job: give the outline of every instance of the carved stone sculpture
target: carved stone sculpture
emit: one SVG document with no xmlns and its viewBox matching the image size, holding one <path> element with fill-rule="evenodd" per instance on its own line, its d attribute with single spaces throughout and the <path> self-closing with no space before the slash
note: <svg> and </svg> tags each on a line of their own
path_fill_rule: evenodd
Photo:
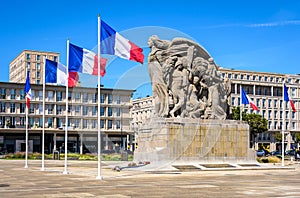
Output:
<svg viewBox="0 0 300 198">
<path fill-rule="evenodd" d="M 185 117 L 207 119 L 215 119 L 224 120 L 228 116 L 229 98 L 231 85 L 229 79 L 223 79 L 212 57 L 198 44 L 190 40 L 182 38 L 176 38 L 171 41 L 159 39 L 156 35 L 149 37 L 148 45 L 151 49 L 148 59 L 148 68 L 152 86 L 153 96 L 155 107 L 155 114 L 159 117 Z"/>
</svg>

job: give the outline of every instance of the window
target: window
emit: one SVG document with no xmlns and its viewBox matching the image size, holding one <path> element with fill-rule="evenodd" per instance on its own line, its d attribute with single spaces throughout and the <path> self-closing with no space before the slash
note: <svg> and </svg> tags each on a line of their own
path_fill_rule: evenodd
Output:
<svg viewBox="0 0 300 198">
<path fill-rule="evenodd" d="M 15 113 L 16 108 L 15 107 L 15 103 L 11 103 L 10 106 L 10 113 Z"/>
<path fill-rule="evenodd" d="M 88 102 L 88 95 L 89 94 L 85 93 L 83 95 L 83 102 L 86 103 Z"/>
<path fill-rule="evenodd" d="M 92 101 L 93 103 L 97 103 L 97 94 L 93 94 L 92 97 Z"/>
<path fill-rule="evenodd" d="M 0 112 L 1 112 L 5 113 L 6 109 L 6 103 L 2 102 L 0 104 Z"/>
<path fill-rule="evenodd" d="M 117 113 L 117 116 L 120 117 L 121 115 L 121 109 L 119 108 L 116 109 Z"/>
<path fill-rule="evenodd" d="M 104 116 L 105 114 L 105 107 L 100 107 L 100 116 Z"/>
<path fill-rule="evenodd" d="M 26 59 L 29 60 L 30 60 L 30 54 L 26 54 Z"/>
<path fill-rule="evenodd" d="M 63 127 L 62 120 L 61 118 L 57 118 L 57 125 L 58 129 L 59 127 Z"/>
<path fill-rule="evenodd" d="M 262 117 L 265 118 L 266 117 L 265 113 L 266 115 L 266 111 L 264 109 L 262 112 Z"/>
<path fill-rule="evenodd" d="M 228 76 L 229 80 L 231 78 L 231 74 L 229 72 Z"/>
<path fill-rule="evenodd" d="M 11 99 L 15 99 L 16 97 L 15 89 L 11 89 L 10 92 L 10 97 Z"/>
<path fill-rule="evenodd" d="M 278 102 L 276 98 L 274 101 L 274 107 L 277 107 L 277 102 Z"/>
<path fill-rule="evenodd" d="M 265 102 L 266 104 L 266 99 L 263 99 L 262 102 L 262 107 L 265 108 L 266 107 Z"/>
<path fill-rule="evenodd" d="M 234 74 L 234 79 L 237 79 L 238 77 L 238 75 L 236 74 Z"/>
<path fill-rule="evenodd" d="M 57 62 L 57 56 L 53 56 L 53 61 L 56 62 Z"/>
<path fill-rule="evenodd" d="M 292 111 L 292 119 L 295 119 L 295 112 Z"/>
<path fill-rule="evenodd" d="M 105 95 L 103 94 L 101 94 L 100 103 L 105 103 Z"/>
<path fill-rule="evenodd" d="M 113 100 L 113 98 L 111 94 L 109 94 L 108 97 L 108 104 L 112 104 Z"/>
<path fill-rule="evenodd" d="M 25 113 L 26 104 L 25 103 L 21 103 L 23 104 L 20 104 L 20 113 Z"/>
<path fill-rule="evenodd" d="M 54 95 L 53 91 L 48 91 L 48 101 L 53 101 L 54 97 Z"/>
<path fill-rule="evenodd" d="M 88 107 L 87 106 L 83 106 L 83 115 L 88 115 Z"/>
<path fill-rule="evenodd" d="M 43 118 L 41 116 L 38 120 L 38 127 L 43 127 Z"/>
<path fill-rule="evenodd" d="M 31 100 L 35 100 L 35 91 L 33 90 L 31 90 Z"/>
<path fill-rule="evenodd" d="M 93 129 L 97 128 L 97 120 L 92 120 L 92 127 Z"/>
<path fill-rule="evenodd" d="M 112 116 L 112 108 L 110 107 L 108 107 L 108 116 Z"/>
<path fill-rule="evenodd" d="M 36 73 L 36 77 L 39 78 L 40 78 L 40 71 L 37 71 Z"/>
<path fill-rule="evenodd" d="M 36 80 L 36 84 L 40 84 L 40 80 Z"/>
<path fill-rule="evenodd" d="M 53 126 L 53 118 L 48 118 L 48 128 L 52 128 Z"/>
<path fill-rule="evenodd" d="M 256 102 L 257 107 L 260 107 L 260 103 L 258 98 L 257 97 Z"/>
<path fill-rule="evenodd" d="M 40 61 L 40 57 L 42 57 L 40 55 L 36 55 L 36 60 L 39 61 Z"/>
<path fill-rule="evenodd" d="M 108 129 L 112 129 L 112 120 L 108 120 Z"/>
<path fill-rule="evenodd" d="M 116 129 L 120 129 L 121 125 L 120 122 L 121 124 L 120 120 L 117 120 L 116 123 Z"/>
<path fill-rule="evenodd" d="M 30 70 L 30 62 L 27 62 L 26 65 L 27 69 Z"/>
<path fill-rule="evenodd" d="M 120 104 L 121 102 L 121 96 L 116 96 L 117 100 L 117 104 Z"/>
<path fill-rule="evenodd" d="M 41 104 L 39 104 L 39 114 L 43 114 L 43 105 Z"/>
<path fill-rule="evenodd" d="M 80 102 L 80 94 L 81 93 L 77 92 L 75 94 L 75 100 L 76 102 Z"/>
<path fill-rule="evenodd" d="M 1 93 L 1 99 L 6 99 L 6 89 L 4 88 L 2 88 L 0 89 Z"/>
<path fill-rule="evenodd" d="M 42 101 L 43 99 L 43 91 L 39 91 L 39 100 Z"/>
<path fill-rule="evenodd" d="M 253 76 L 253 81 L 257 80 L 256 79 L 256 76 Z"/>
<path fill-rule="evenodd" d="M 274 118 L 277 119 L 277 111 L 275 109 L 274 114 Z"/>
<path fill-rule="evenodd" d="M 274 129 L 277 129 L 277 122 L 275 120 L 274 125 Z"/>
<path fill-rule="evenodd" d="M 271 108 L 271 104 L 272 100 L 270 99 L 268 99 L 268 108 Z"/>
<path fill-rule="evenodd" d="M 62 113 L 62 109 L 60 105 L 57 105 L 56 112 L 56 114 L 61 115 Z"/>
<path fill-rule="evenodd" d="M 291 91 L 292 95 L 291 93 L 292 97 L 294 97 L 296 96 L 296 89 L 295 88 L 291 88 Z"/>
<path fill-rule="evenodd" d="M 56 101 L 62 101 L 62 92 L 58 91 L 57 94 Z"/>
<path fill-rule="evenodd" d="M 76 113 L 80 113 L 80 106 L 76 105 L 75 107 L 75 111 Z"/>
<path fill-rule="evenodd" d="M 244 75 L 242 73 L 240 77 L 242 78 L 240 79 L 244 79 Z"/>
<path fill-rule="evenodd" d="M 87 128 L 88 126 L 88 121 L 84 119 L 83 122 L 83 128 Z"/>
<path fill-rule="evenodd" d="M 30 117 L 29 120 L 29 126 L 32 127 L 34 126 L 34 118 Z"/>
<path fill-rule="evenodd" d="M 102 130 L 105 126 L 105 124 L 104 120 L 100 120 L 100 128 L 102 128 Z"/>
<path fill-rule="evenodd" d="M 270 82 L 273 82 L 274 78 L 272 77 L 270 77 Z"/>
<path fill-rule="evenodd" d="M 53 107 L 54 105 L 53 104 L 49 104 L 48 107 L 48 114 L 53 114 Z"/>
<path fill-rule="evenodd" d="M 266 82 L 268 81 L 268 77 L 265 76 L 264 79 L 265 83 Z"/>
<path fill-rule="evenodd" d="M 270 109 L 268 112 L 268 119 L 271 119 L 272 117 L 272 111 Z"/>
<path fill-rule="evenodd" d="M 20 100 L 24 100 L 25 98 L 25 93 L 23 89 L 21 90 L 20 91 Z"/>
<path fill-rule="evenodd" d="M 93 116 L 97 115 L 97 106 L 93 106 L 92 109 L 92 114 Z"/>
<path fill-rule="evenodd" d="M 246 79 L 249 81 L 250 80 L 250 76 L 248 75 L 246 75 Z"/>
<path fill-rule="evenodd" d="M 30 104 L 29 111 L 30 114 L 33 114 L 34 112 L 34 105 L 32 104 Z"/>
<path fill-rule="evenodd" d="M 79 128 L 80 120 L 78 119 L 74 119 L 74 126 L 75 128 Z"/>
<path fill-rule="evenodd" d="M 68 100 L 71 100 L 72 98 L 72 93 L 70 92 L 68 92 Z"/>
</svg>

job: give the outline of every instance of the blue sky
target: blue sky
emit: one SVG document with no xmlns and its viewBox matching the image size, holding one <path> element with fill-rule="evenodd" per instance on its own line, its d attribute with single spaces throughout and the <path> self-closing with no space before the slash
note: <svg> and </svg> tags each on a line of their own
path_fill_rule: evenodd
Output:
<svg viewBox="0 0 300 198">
<path fill-rule="evenodd" d="M 185 37 L 194 40 L 206 49 L 215 60 L 218 65 L 227 68 L 268 72 L 295 74 L 299 73 L 300 51 L 300 1 L 296 0 L 232 1 L 197 1 L 193 0 L 175 1 L 164 0 L 140 1 L 109 0 L 111 1 L 91 0 L 82 1 L 76 0 L 53 0 L 49 1 L 31 0 L 11 0 L 1 2 L 0 15 L 1 30 L 0 35 L 0 63 L 2 70 L 0 74 L 0 81 L 8 83 L 9 75 L 9 64 L 23 49 L 59 52 L 61 56 L 60 61 L 65 64 L 66 58 L 66 41 L 68 37 L 73 44 L 89 49 L 96 49 L 97 41 L 97 15 L 100 14 L 102 19 L 125 37 L 129 39 L 144 49 L 144 53 L 147 58 L 149 51 L 147 45 L 148 37 L 155 34 L 164 39 L 171 39 L 175 37 Z M 149 80 L 147 72 L 147 64 L 142 65 L 131 61 L 122 60 L 115 57 L 110 57 L 107 69 L 107 75 L 100 80 L 104 87 L 136 89 L 135 97 L 142 97 L 149 94 Z M 90 86 L 95 86 L 97 80 L 92 77 L 82 75 L 81 80 L 83 85 Z"/>
</svg>

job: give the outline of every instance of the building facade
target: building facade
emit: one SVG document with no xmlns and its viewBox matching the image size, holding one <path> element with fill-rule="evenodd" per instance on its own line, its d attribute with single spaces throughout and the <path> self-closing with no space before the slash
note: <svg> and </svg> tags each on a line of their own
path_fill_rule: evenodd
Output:
<svg viewBox="0 0 300 198">
<path fill-rule="evenodd" d="M 52 60 L 56 62 L 59 62 L 59 53 L 53 52 L 48 52 L 29 50 L 24 50 L 10 63 L 9 68 L 9 82 L 24 83 L 25 83 L 26 77 L 26 70 L 30 71 L 30 80 L 31 84 L 42 84 L 43 82 L 44 61 L 44 57 L 45 58 Z"/>
<path fill-rule="evenodd" d="M 240 106 L 240 87 L 242 87 L 258 107 L 260 111 L 256 112 L 268 120 L 268 131 L 260 134 L 255 138 L 255 145 L 254 147 L 256 150 L 262 147 L 271 151 L 281 149 L 281 141 L 276 138 L 282 129 L 283 121 L 285 121 L 285 142 L 286 150 L 290 149 L 294 146 L 299 146 L 294 144 L 295 134 L 300 132 L 300 103 L 299 105 L 300 97 L 300 75 L 280 74 L 229 69 L 219 68 L 219 70 L 224 78 L 227 78 L 231 80 L 231 106 Z M 133 100 L 133 110 L 132 108 L 133 121 L 132 126 L 137 131 L 139 127 L 145 119 L 150 119 L 154 112 L 152 101 L 152 97 L 147 97 L 145 98 L 137 99 Z M 285 81 L 289 91 L 289 93 L 295 105 L 297 111 L 294 113 L 288 104 L 286 104 L 285 113 L 283 113 L 283 105 L 285 104 L 282 97 L 283 81 Z M 250 106 L 242 107 L 246 113 L 254 113 Z M 283 119 L 283 115 L 286 115 L 285 119 Z"/>
<path fill-rule="evenodd" d="M 98 117 L 98 88 L 79 87 L 71 88 L 66 96 L 66 88 L 62 86 L 45 85 L 45 95 L 43 94 L 43 85 L 31 84 L 32 96 L 28 117 L 29 147 L 29 152 L 41 152 L 43 124 L 44 122 L 45 142 L 45 153 L 51 153 L 55 150 L 59 150 L 64 149 L 64 143 L 66 116 L 68 117 L 68 143 L 67 147 L 69 152 L 87 153 L 93 153 L 97 152 Z M 131 111 L 133 90 L 110 89 L 101 87 L 100 102 L 100 114 L 101 142 L 102 150 L 114 151 L 125 150 L 134 148 L 134 133 L 130 124 L 132 120 Z M 20 152 L 25 151 L 25 102 L 24 83 L 10 83 L 0 82 L 0 152 Z M 66 102 L 68 99 L 68 107 L 66 110 Z M 43 123 L 43 111 L 45 116 L 45 120 Z M 45 105 L 43 109 L 43 98 Z"/>
</svg>

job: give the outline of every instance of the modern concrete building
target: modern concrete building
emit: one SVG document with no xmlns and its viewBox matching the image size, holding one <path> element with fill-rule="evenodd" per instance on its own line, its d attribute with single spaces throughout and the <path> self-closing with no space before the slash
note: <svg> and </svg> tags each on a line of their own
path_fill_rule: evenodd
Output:
<svg viewBox="0 0 300 198">
<path fill-rule="evenodd" d="M 258 135 L 255 140 L 255 150 L 263 146 L 263 147 L 271 151 L 281 149 L 281 141 L 277 140 L 276 137 L 281 131 L 283 124 L 283 105 L 282 90 L 283 81 L 285 81 L 289 91 L 289 94 L 294 102 L 297 111 L 295 114 L 291 109 L 288 103 L 285 111 L 286 118 L 284 119 L 286 128 L 285 131 L 286 135 L 285 139 L 286 145 L 286 150 L 289 150 L 294 142 L 295 138 L 295 134 L 300 132 L 300 75 L 280 74 L 239 70 L 219 68 L 219 70 L 224 78 L 227 78 L 231 80 L 231 106 L 240 106 L 240 86 L 242 86 L 245 91 L 252 99 L 259 109 L 258 113 L 268 120 L 268 131 L 265 132 Z M 137 131 L 139 126 L 141 125 L 144 119 L 149 119 L 154 112 L 152 101 L 152 97 L 148 97 L 144 98 L 133 100 L 133 110 L 132 108 L 133 121 L 132 125 L 134 130 Z M 250 106 L 245 106 L 244 109 L 247 113 L 254 113 Z"/>
<path fill-rule="evenodd" d="M 45 152 L 50 153 L 54 150 L 63 149 L 65 133 L 65 127 L 66 113 L 68 116 L 68 151 L 73 152 L 84 153 L 88 152 L 93 153 L 97 152 L 97 144 L 98 124 L 97 115 L 98 107 L 97 88 L 77 87 L 73 88 L 69 88 L 69 92 L 66 98 L 66 88 L 62 86 L 45 85 L 45 97 L 43 96 L 43 85 L 31 84 L 32 96 L 28 117 L 29 119 L 29 152 L 41 152 L 42 132 L 44 122 L 45 124 Z M 133 141 L 134 133 L 130 124 L 132 120 L 131 113 L 133 90 L 110 89 L 101 87 L 100 104 L 100 112 L 101 120 L 100 122 L 102 142 L 102 150 L 119 151 L 121 147 L 125 150 L 134 148 Z M 0 82 L 0 151 L 14 152 L 25 151 L 25 102 L 24 83 L 10 83 Z M 45 100 L 45 121 L 43 122 L 43 97 Z M 66 102 L 68 99 L 68 108 L 66 111 Z"/>
<path fill-rule="evenodd" d="M 59 62 L 59 53 L 53 52 L 48 52 L 29 50 L 24 50 L 10 63 L 9 67 L 10 71 L 9 76 L 9 82 L 11 82 L 24 83 L 26 79 L 26 69 L 31 72 L 30 73 L 30 80 L 31 84 L 42 84 L 43 80 L 44 62 L 44 58 L 46 58 L 52 60 L 56 62 Z"/>
</svg>

